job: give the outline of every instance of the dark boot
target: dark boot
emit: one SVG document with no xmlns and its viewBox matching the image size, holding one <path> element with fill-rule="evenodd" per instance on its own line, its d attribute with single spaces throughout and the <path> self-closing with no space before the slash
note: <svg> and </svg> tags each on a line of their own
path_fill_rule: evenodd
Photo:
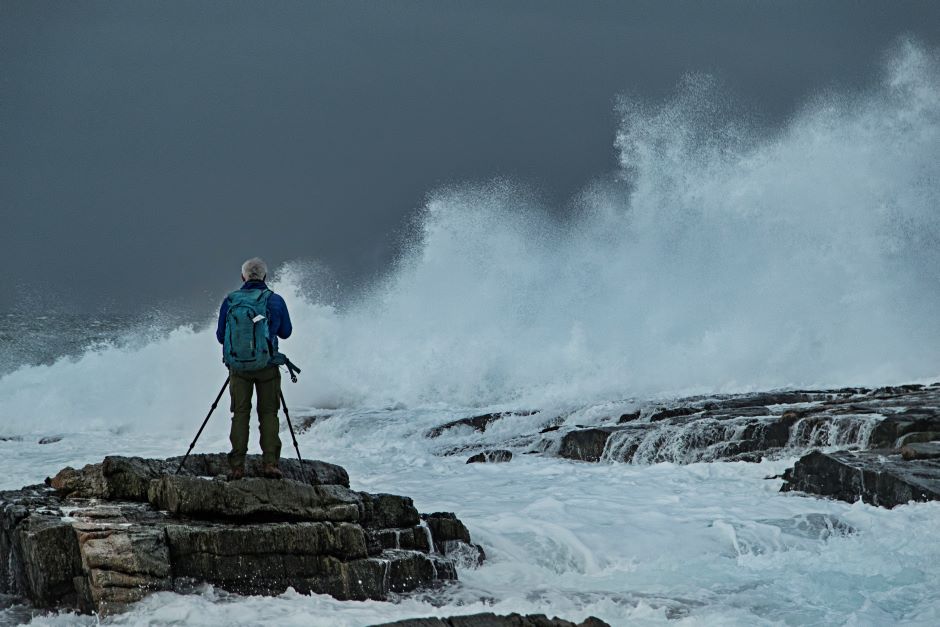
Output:
<svg viewBox="0 0 940 627">
<path fill-rule="evenodd" d="M 264 463 L 262 469 L 262 473 L 265 478 L 274 479 L 282 479 L 283 475 L 276 463 Z"/>
<path fill-rule="evenodd" d="M 235 467 L 230 470 L 227 475 L 227 479 L 231 481 L 239 480 L 244 478 L 245 474 L 245 470 L 243 466 Z"/>
</svg>

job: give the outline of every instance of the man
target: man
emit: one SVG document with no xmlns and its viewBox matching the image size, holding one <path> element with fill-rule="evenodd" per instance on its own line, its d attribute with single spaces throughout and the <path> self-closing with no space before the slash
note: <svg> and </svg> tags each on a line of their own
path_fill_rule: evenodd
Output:
<svg viewBox="0 0 940 627">
<path fill-rule="evenodd" d="M 271 364 L 270 359 L 277 353 L 278 338 L 287 339 L 292 334 L 292 326 L 286 305 L 282 297 L 272 292 L 265 283 L 267 268 L 265 262 L 257 257 L 245 261 L 241 269 L 242 287 L 229 295 L 222 303 L 218 318 L 217 339 L 223 346 L 223 362 L 229 367 L 232 420 L 230 435 L 232 449 L 228 456 L 230 467 L 229 479 L 236 480 L 244 477 L 244 467 L 247 450 L 253 389 L 257 389 L 257 411 L 259 420 L 264 477 L 280 479 L 282 474 L 278 466 L 281 448 L 278 413 L 281 392 L 279 366 Z"/>
</svg>

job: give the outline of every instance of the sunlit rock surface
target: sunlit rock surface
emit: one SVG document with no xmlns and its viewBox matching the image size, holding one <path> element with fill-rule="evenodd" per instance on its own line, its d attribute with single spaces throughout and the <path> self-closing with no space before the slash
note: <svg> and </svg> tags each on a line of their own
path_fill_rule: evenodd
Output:
<svg viewBox="0 0 940 627">
<path fill-rule="evenodd" d="M 483 551 L 471 543 L 466 527 L 449 512 L 421 516 L 408 497 L 351 491 L 346 470 L 325 462 L 282 460 L 285 480 L 261 479 L 259 456 L 249 456 L 246 479 L 229 482 L 220 477 L 227 467 L 224 455 L 192 455 L 180 475 L 174 475 L 180 458 L 164 460 L 112 457 L 78 470 L 66 468 L 44 484 L 0 493 L 0 592 L 22 596 L 38 607 L 73 608 L 87 612 L 112 613 L 150 593 L 163 590 L 185 591 L 204 581 L 241 594 L 277 594 L 291 587 L 302 593 L 327 593 L 339 599 L 387 599 L 390 594 L 407 592 L 456 577 L 456 561 L 482 562 Z"/>
</svg>

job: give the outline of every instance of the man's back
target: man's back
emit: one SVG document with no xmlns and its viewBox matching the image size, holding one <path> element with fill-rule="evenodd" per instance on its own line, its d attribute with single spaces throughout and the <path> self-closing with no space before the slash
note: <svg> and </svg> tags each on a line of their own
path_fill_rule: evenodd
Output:
<svg viewBox="0 0 940 627">
<path fill-rule="evenodd" d="M 277 351 L 278 345 L 278 338 L 283 339 L 289 338 L 292 332 L 292 325 L 286 303 L 282 297 L 272 291 L 267 302 L 268 332 L 273 351 Z M 227 296 L 223 301 L 220 307 L 216 336 L 219 343 L 224 345 L 226 322 L 229 306 L 229 299 Z M 239 290 L 269 290 L 264 280 L 247 280 Z"/>
<path fill-rule="evenodd" d="M 244 477 L 244 464 L 248 446 L 250 417 L 253 393 L 257 390 L 257 412 L 259 417 L 264 477 L 281 478 L 282 474 L 277 466 L 281 448 L 277 411 L 283 399 L 280 388 L 280 373 L 277 346 L 278 338 L 286 339 L 292 334 L 292 326 L 286 305 L 282 297 L 272 292 L 266 285 L 267 266 L 260 258 L 252 258 L 242 265 L 242 287 L 229 295 L 221 304 L 217 329 L 217 339 L 223 346 L 223 360 L 229 367 L 229 388 L 231 396 L 232 422 L 230 437 L 232 448 L 228 457 L 231 468 L 229 478 L 235 480 Z M 268 346 L 258 346 L 264 326 L 267 326 Z"/>
</svg>

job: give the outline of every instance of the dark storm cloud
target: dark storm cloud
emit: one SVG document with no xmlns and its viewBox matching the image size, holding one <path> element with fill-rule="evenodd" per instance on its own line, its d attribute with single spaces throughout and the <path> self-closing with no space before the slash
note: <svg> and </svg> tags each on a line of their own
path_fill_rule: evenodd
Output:
<svg viewBox="0 0 940 627">
<path fill-rule="evenodd" d="M 860 86 L 873 79 L 885 50 L 903 33 L 937 46 L 940 4 L 923 2 L 634 2 L 630 3 L 540 2 L 50 2 L 1 0 L 0 5 L 0 245 L 10 270 L 0 278 L 0 310 L 42 290 L 48 303 L 67 297 L 71 307 L 90 307 L 102 301 L 122 310 L 166 301 L 213 302 L 235 281 L 238 264 L 246 256 L 261 254 L 273 264 L 290 259 L 320 259 L 347 282 L 376 273 L 394 256 L 397 232 L 431 189 L 446 183 L 503 176 L 533 184 L 557 209 L 586 182 L 615 168 L 613 101 L 619 91 L 653 99 L 665 97 L 686 71 L 716 72 L 770 123 L 782 121 L 806 96 L 825 86 Z"/>
</svg>

